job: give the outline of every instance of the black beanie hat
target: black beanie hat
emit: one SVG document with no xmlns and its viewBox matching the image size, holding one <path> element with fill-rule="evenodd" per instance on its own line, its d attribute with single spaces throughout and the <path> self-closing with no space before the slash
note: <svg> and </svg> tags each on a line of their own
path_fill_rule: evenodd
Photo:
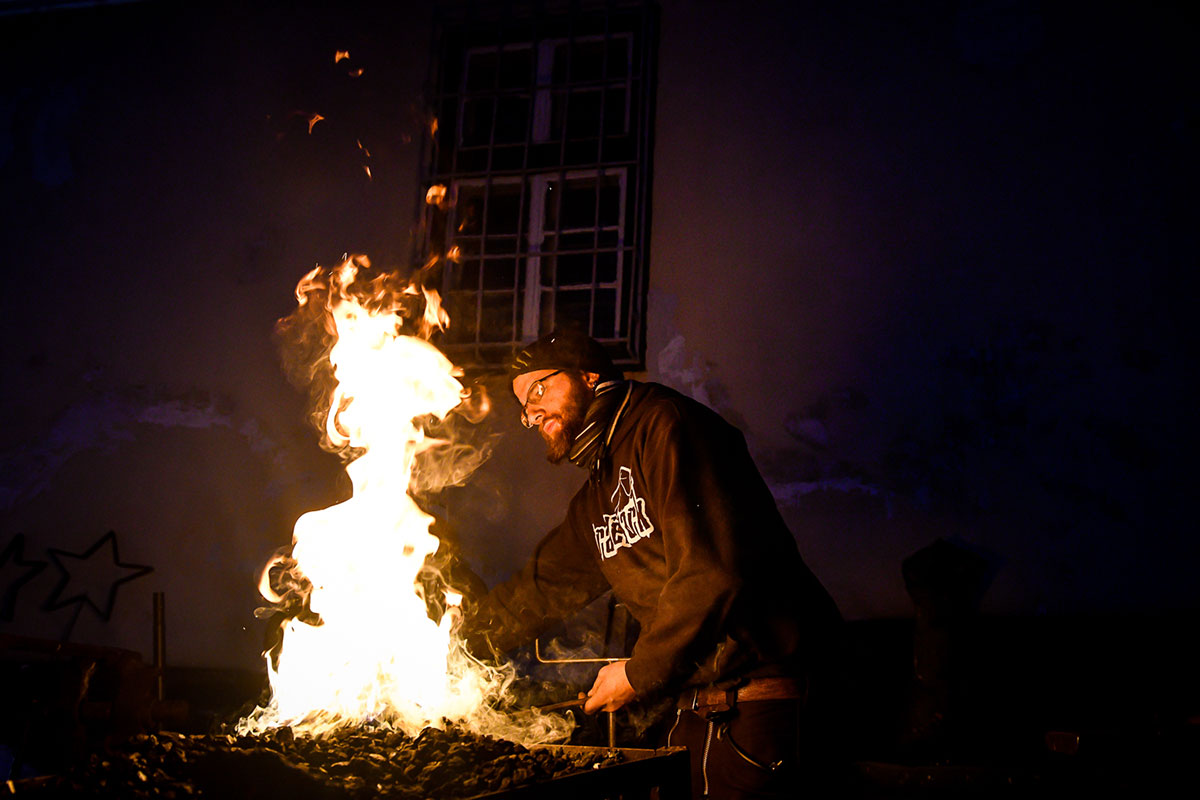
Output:
<svg viewBox="0 0 1200 800">
<path fill-rule="evenodd" d="M 577 370 L 583 372 L 591 372 L 600 375 L 601 381 L 622 379 L 623 373 L 614 366 L 611 359 L 601 344 L 580 331 L 573 329 L 563 329 L 554 331 L 540 338 L 517 353 L 510 364 L 508 372 L 511 380 L 522 374 L 536 370 L 551 369 Z"/>
</svg>

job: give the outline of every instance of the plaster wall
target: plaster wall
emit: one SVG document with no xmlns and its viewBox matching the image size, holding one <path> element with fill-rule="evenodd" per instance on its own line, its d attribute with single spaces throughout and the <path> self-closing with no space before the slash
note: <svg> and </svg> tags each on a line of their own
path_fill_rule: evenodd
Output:
<svg viewBox="0 0 1200 800">
<path fill-rule="evenodd" d="M 940 535 L 981 552 L 996 569 L 987 609 L 1015 615 L 1194 608 L 1187 573 L 1197 554 L 1182 522 L 1183 268 L 1194 251 L 1178 167 L 1192 159 L 1194 106 L 1181 84 L 1185 29 L 1163 11 L 1131 18 L 1015 4 L 809 6 L 665 0 L 661 14 L 646 373 L 713 406 L 742 429 L 808 561 L 851 619 L 909 615 L 899 562 Z M 284 381 L 270 333 L 304 271 L 355 250 L 387 265 L 408 263 L 418 196 L 431 6 L 325 8 L 142 3 L 63 16 L 0 20 L 7 43 L 0 90 L 4 356 L 0 549 L 25 538 L 1 565 L 6 587 L 23 578 L 1 631 L 150 650 L 150 593 L 167 592 L 171 662 L 199 666 L 255 666 L 261 641 L 253 582 L 300 512 L 333 504 L 347 491 L 336 460 L 318 449 L 301 394 Z M 495 381 L 494 454 L 468 485 L 446 493 L 439 508 L 489 584 L 515 571 L 585 476 L 541 461 L 541 443 L 516 423 L 516 404 Z M 47 610 L 47 599 L 71 597 L 48 550 L 79 554 L 113 529 L 121 562 L 153 566 L 154 572 L 120 586 L 108 620 L 78 602 Z M 343 49 L 367 71 L 356 80 L 332 60 Z M 369 146 L 372 180 L 365 180 L 360 140 Z"/>
</svg>

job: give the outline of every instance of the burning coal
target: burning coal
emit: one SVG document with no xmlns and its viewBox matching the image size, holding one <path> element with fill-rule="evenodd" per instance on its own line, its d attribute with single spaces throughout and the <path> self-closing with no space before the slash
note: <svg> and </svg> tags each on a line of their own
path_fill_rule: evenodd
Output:
<svg viewBox="0 0 1200 800">
<path fill-rule="evenodd" d="M 486 401 L 464 390 L 460 371 L 427 339 L 449 322 L 436 293 L 424 285 L 434 264 L 408 279 L 373 269 L 365 256 L 352 256 L 333 268 L 316 268 L 301 280 L 296 291 L 299 308 L 280 324 L 281 334 L 295 344 L 288 367 L 312 385 L 323 446 L 343 456 L 353 495 L 337 505 L 303 515 L 295 524 L 291 554 L 274 558 L 264 570 L 259 590 L 278 608 L 289 608 L 278 649 L 268 655 L 271 700 L 239 723 L 239 732 L 255 734 L 287 725 L 299 733 L 321 734 L 349 725 L 386 725 L 410 735 L 450 719 L 473 731 L 529 742 L 560 740 L 570 733 L 570 722 L 525 711 L 523 719 L 499 714 L 491 706 L 513 680 L 512 670 L 487 667 L 469 656 L 455 634 L 461 595 L 446 586 L 438 598 L 426 597 L 428 581 L 416 582 L 427 559 L 438 551 L 439 539 L 429 531 L 433 520 L 413 499 L 413 487 L 461 480 L 467 471 L 461 447 L 429 433 L 451 427 L 445 424 L 451 413 L 472 419 L 486 412 Z M 445 611 L 431 619 L 430 607 Z"/>
</svg>

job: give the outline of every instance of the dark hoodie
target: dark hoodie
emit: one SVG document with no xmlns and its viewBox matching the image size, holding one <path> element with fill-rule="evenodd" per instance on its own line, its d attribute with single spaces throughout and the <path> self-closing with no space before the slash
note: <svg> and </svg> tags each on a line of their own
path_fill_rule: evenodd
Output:
<svg viewBox="0 0 1200 800">
<path fill-rule="evenodd" d="M 728 686 L 750 677 L 804 674 L 819 663 L 841 622 L 835 604 L 801 559 L 794 541 L 749 454 L 742 433 L 705 406 L 662 385 L 631 382 L 628 400 L 618 419 L 605 456 L 570 503 L 565 520 L 542 539 L 525 568 L 487 595 L 467 621 L 468 640 L 477 648 L 483 635 L 501 652 L 529 642 L 553 622 L 578 610 L 610 588 L 640 623 L 641 632 L 626 667 L 627 678 L 639 697 L 710 684 Z"/>
</svg>

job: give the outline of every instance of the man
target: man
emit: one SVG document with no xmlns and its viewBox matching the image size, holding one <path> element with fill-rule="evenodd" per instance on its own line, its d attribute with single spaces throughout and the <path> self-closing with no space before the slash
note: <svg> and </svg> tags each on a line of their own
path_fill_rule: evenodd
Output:
<svg viewBox="0 0 1200 800">
<path fill-rule="evenodd" d="M 524 570 L 480 600 L 464 624 L 473 651 L 505 651 L 529 642 L 556 620 L 570 615 L 610 588 L 641 625 L 630 659 L 602 667 L 587 697 L 585 712 L 608 711 L 667 695 L 680 698 L 668 745 L 686 744 L 692 752 L 693 792 L 698 797 L 795 797 L 811 754 L 810 693 L 816 693 L 841 620 L 834 603 L 805 564 L 747 450 L 742 434 L 709 408 L 662 385 L 625 381 L 598 342 L 569 330 L 547 335 L 520 352 L 509 373 L 524 424 L 542 434 L 551 463 L 567 460 L 589 471 L 588 480 L 571 500 L 565 520 L 542 539 Z"/>
</svg>

